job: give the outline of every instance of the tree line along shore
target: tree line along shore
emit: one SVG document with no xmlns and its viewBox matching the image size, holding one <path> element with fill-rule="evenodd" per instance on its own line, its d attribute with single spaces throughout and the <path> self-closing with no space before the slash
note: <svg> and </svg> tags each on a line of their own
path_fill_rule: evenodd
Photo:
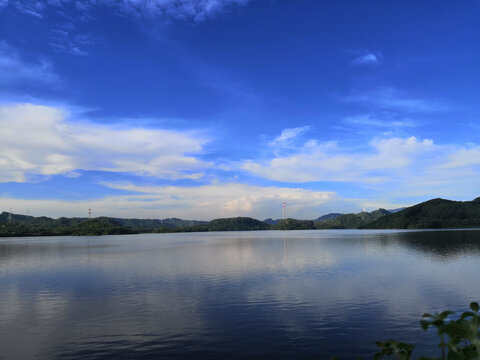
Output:
<svg viewBox="0 0 480 360">
<path fill-rule="evenodd" d="M 381 209 L 370 212 L 364 212 L 348 214 L 331 213 L 320 217 L 314 220 L 284 219 L 267 219 L 262 221 L 248 217 L 239 217 L 215 219 L 210 221 L 185 220 L 176 218 L 161 219 L 127 219 L 107 217 L 87 218 L 71 218 L 63 217 L 56 219 L 45 217 L 36 217 L 5 212 L 0 213 L 0 237 L 73 235 L 78 236 L 149 233 L 228 231 L 275 230 L 341 229 L 433 229 L 456 228 L 471 228 L 480 227 L 480 197 L 470 201 L 454 201 L 442 199 L 434 199 L 409 207 L 393 211 Z"/>
</svg>

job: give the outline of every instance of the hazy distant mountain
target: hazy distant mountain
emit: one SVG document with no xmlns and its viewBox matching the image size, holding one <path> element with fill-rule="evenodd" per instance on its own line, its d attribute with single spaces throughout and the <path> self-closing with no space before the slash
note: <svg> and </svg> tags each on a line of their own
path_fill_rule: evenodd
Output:
<svg viewBox="0 0 480 360">
<path fill-rule="evenodd" d="M 407 208 L 398 212 L 389 214 L 363 227 L 367 228 L 410 229 L 433 228 L 455 228 L 480 227 L 480 197 L 472 201 L 454 201 L 437 198 Z"/>
<path fill-rule="evenodd" d="M 281 219 L 277 219 L 275 220 L 271 218 L 269 218 L 262 221 L 270 225 L 274 225 L 278 224 Z"/>
<path fill-rule="evenodd" d="M 338 213 L 330 213 L 322 216 L 321 216 L 314 220 L 315 221 L 319 221 L 332 220 L 344 214 Z"/>
<path fill-rule="evenodd" d="M 390 209 L 387 210 L 391 213 L 395 213 L 403 210 L 407 208 L 403 207 L 402 208 Z"/>
</svg>

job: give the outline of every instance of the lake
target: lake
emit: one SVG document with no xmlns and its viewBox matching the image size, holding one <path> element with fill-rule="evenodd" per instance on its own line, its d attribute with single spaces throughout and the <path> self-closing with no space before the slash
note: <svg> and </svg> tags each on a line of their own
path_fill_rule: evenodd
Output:
<svg viewBox="0 0 480 360">
<path fill-rule="evenodd" d="M 309 230 L 301 231 L 217 232 L 84 237 L 0 238 L 0 359 L 201 359 L 329 359 L 332 355 L 345 359 L 370 358 L 376 350 L 375 342 L 392 338 L 418 344 L 417 354 L 437 354 L 433 345 L 438 343 L 434 332 L 420 330 L 419 321 L 422 314 L 450 309 L 456 311 L 465 310 L 471 301 L 480 300 L 480 230 L 430 231 Z"/>
</svg>

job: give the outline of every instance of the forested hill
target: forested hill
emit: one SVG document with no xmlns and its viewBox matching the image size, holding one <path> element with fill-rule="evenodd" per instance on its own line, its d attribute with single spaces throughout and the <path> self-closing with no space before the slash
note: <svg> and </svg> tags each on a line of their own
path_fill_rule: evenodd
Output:
<svg viewBox="0 0 480 360">
<path fill-rule="evenodd" d="M 369 224 L 362 226 L 362 228 L 381 229 L 415 229 L 438 228 L 463 228 L 480 227 L 480 197 L 472 201 L 454 201 L 437 198 L 418 204 L 395 213 L 388 214 L 380 218 Z"/>
<path fill-rule="evenodd" d="M 204 221 L 186 220 L 175 218 L 171 218 L 162 220 L 152 219 L 123 219 L 104 217 L 99 217 L 90 219 L 84 218 L 69 218 L 63 217 L 58 219 L 54 219 L 47 217 L 37 217 L 14 214 L 4 212 L 0 214 L 0 236 L 6 237 L 29 236 L 79 235 L 99 235 L 120 234 L 180 232 L 226 231 L 266 230 L 270 229 L 270 225 L 264 222 L 252 218 L 244 217 L 228 218 L 216 219 L 209 222 Z"/>
<path fill-rule="evenodd" d="M 138 219 L 132 218 L 128 219 L 118 218 L 111 218 L 115 221 L 124 226 L 134 229 L 136 229 L 141 232 L 147 230 L 153 230 L 161 228 L 170 228 L 189 227 L 198 225 L 207 224 L 207 221 L 187 220 L 177 218 L 157 219 Z"/>
<path fill-rule="evenodd" d="M 86 218 L 69 218 L 63 217 L 56 219 L 45 217 L 35 217 L 4 212 L 0 214 L 0 236 L 38 236 L 61 235 L 92 235 L 123 234 L 157 232 L 188 231 L 196 231 L 191 228 L 208 223 L 204 221 L 184 220 L 176 218 L 162 219 L 124 219 L 104 217 L 99 217 L 90 219 Z"/>
<path fill-rule="evenodd" d="M 365 212 L 346 214 L 334 214 L 335 216 L 328 215 L 323 217 L 318 218 L 315 222 L 315 228 L 320 229 L 353 229 L 360 228 L 364 227 L 378 219 L 391 213 L 387 210 L 383 209 L 379 209 L 371 212 Z"/>
<path fill-rule="evenodd" d="M 270 229 L 270 225 L 262 221 L 247 217 L 236 217 L 234 218 L 225 218 L 215 219 L 211 221 L 207 224 L 202 227 L 206 227 L 206 231 L 237 231 L 260 230 L 266 230 Z"/>
</svg>

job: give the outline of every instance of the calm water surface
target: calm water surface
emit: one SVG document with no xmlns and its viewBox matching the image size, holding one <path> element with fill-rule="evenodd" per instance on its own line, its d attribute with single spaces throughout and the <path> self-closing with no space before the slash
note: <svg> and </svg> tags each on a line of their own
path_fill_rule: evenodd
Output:
<svg viewBox="0 0 480 360">
<path fill-rule="evenodd" d="M 375 351 L 375 341 L 391 338 L 418 343 L 422 352 L 437 341 L 433 332 L 423 332 L 417 323 L 422 313 L 450 309 L 458 311 L 465 309 L 472 300 L 480 300 L 480 231 L 366 231 L 334 230 L 330 231 L 282 231 L 131 235 L 125 236 L 21 238 L 0 239 L 0 359 L 157 359 L 161 358 L 256 359 L 327 359 L 334 355 L 344 359 L 363 357 L 368 359 Z"/>
</svg>

